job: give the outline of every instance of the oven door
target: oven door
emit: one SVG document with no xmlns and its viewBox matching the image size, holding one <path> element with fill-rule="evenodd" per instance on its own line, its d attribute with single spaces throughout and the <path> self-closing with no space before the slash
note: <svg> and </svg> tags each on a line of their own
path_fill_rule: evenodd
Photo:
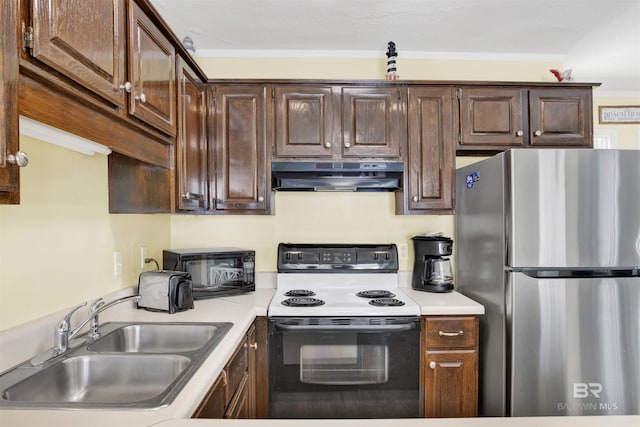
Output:
<svg viewBox="0 0 640 427">
<path fill-rule="evenodd" d="M 419 366 L 420 326 L 418 317 L 395 318 L 269 318 L 269 413 L 271 418 L 399 418 L 420 416 L 419 391 Z"/>
</svg>

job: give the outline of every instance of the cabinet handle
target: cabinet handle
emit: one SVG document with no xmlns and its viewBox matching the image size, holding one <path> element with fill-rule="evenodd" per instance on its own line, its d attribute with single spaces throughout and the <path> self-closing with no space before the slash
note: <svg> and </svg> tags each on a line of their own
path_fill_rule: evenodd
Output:
<svg viewBox="0 0 640 427">
<path fill-rule="evenodd" d="M 325 142 L 324 147 L 327 148 L 331 148 L 332 144 L 329 142 Z"/>
<path fill-rule="evenodd" d="M 437 365 L 436 362 L 432 361 L 429 363 L 429 367 L 432 369 L 435 369 Z"/>
<path fill-rule="evenodd" d="M 412 201 L 417 202 L 418 202 L 419 199 L 417 195 L 415 195 L 412 197 Z"/>
<path fill-rule="evenodd" d="M 228 379 L 226 370 L 223 370 L 222 373 L 223 383 L 225 387 L 228 386 Z"/>
<path fill-rule="evenodd" d="M 534 133 L 535 136 L 540 136 L 542 135 L 542 131 L 538 130 L 537 129 Z"/>
<path fill-rule="evenodd" d="M 124 90 L 129 93 L 130 93 L 132 89 L 132 85 L 131 83 L 127 81 L 119 86 L 119 90 Z"/>
<path fill-rule="evenodd" d="M 351 146 L 352 145 L 348 142 L 345 142 L 344 145 L 345 148 L 350 148 Z"/>
<path fill-rule="evenodd" d="M 143 93 L 142 92 L 139 96 L 137 95 L 133 98 L 136 100 L 141 102 L 142 103 L 146 103 L 146 95 Z"/>
<path fill-rule="evenodd" d="M 459 330 L 461 331 L 453 332 L 447 332 L 439 331 L 439 336 L 454 337 L 459 336 L 463 336 L 464 332 L 465 331 Z"/>
<path fill-rule="evenodd" d="M 521 130 L 520 130 L 516 132 L 516 136 L 520 137 L 524 135 L 524 132 Z"/>
<path fill-rule="evenodd" d="M 196 200 L 200 201 L 204 200 L 204 196 L 196 193 L 187 192 L 182 195 L 182 198 L 188 200 Z"/>
<path fill-rule="evenodd" d="M 263 196 L 259 196 L 257 199 L 259 203 L 260 201 L 260 203 L 264 202 L 264 198 Z"/>
<path fill-rule="evenodd" d="M 29 161 L 28 154 L 22 151 L 18 151 L 15 155 L 11 154 L 7 155 L 6 161 L 10 164 L 16 165 L 19 167 L 24 167 L 28 165 Z"/>
</svg>

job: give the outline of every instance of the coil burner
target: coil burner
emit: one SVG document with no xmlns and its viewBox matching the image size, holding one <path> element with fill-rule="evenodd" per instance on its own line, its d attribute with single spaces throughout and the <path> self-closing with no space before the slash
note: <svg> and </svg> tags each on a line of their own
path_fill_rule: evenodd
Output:
<svg viewBox="0 0 640 427">
<path fill-rule="evenodd" d="M 392 298 L 396 296 L 396 295 L 391 292 L 387 290 L 366 290 L 368 291 L 363 291 L 356 293 L 356 296 L 364 298 Z"/>
<path fill-rule="evenodd" d="M 304 297 L 292 297 L 282 301 L 283 305 L 291 307 L 309 307 L 320 306 L 326 303 L 324 301 L 316 298 Z"/>
<path fill-rule="evenodd" d="M 294 289 L 285 293 L 284 295 L 290 297 L 311 297 L 316 295 L 314 291 L 303 289 Z"/>
<path fill-rule="evenodd" d="M 402 301 L 395 298 L 375 298 L 377 299 L 373 299 L 368 303 L 371 305 L 381 307 L 386 306 L 384 307 L 402 306 L 406 304 Z"/>
</svg>

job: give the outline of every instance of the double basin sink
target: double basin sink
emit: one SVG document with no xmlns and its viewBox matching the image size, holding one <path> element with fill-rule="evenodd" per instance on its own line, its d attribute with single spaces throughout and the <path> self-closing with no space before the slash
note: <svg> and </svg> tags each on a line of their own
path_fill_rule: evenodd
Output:
<svg viewBox="0 0 640 427">
<path fill-rule="evenodd" d="M 208 323 L 124 323 L 112 322 L 100 326 L 101 337 L 95 340 L 80 339 L 80 345 L 40 367 L 33 367 L 29 360 L 0 375 L 0 409 L 20 408 L 155 408 L 170 404 L 202 363 L 220 342 L 234 324 L 226 322 Z"/>
</svg>

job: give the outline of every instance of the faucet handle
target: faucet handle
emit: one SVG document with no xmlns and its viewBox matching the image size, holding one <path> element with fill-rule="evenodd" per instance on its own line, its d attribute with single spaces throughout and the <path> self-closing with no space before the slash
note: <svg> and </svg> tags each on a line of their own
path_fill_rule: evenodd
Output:
<svg viewBox="0 0 640 427">
<path fill-rule="evenodd" d="M 59 331 L 65 331 L 63 332 L 69 331 L 71 318 L 74 313 L 81 308 L 87 305 L 86 301 L 72 309 L 63 319 L 60 323 L 58 327 Z"/>
<path fill-rule="evenodd" d="M 91 305 L 89 311 L 91 314 L 96 312 L 98 308 L 105 304 L 105 302 L 103 298 L 97 298 Z"/>
</svg>

